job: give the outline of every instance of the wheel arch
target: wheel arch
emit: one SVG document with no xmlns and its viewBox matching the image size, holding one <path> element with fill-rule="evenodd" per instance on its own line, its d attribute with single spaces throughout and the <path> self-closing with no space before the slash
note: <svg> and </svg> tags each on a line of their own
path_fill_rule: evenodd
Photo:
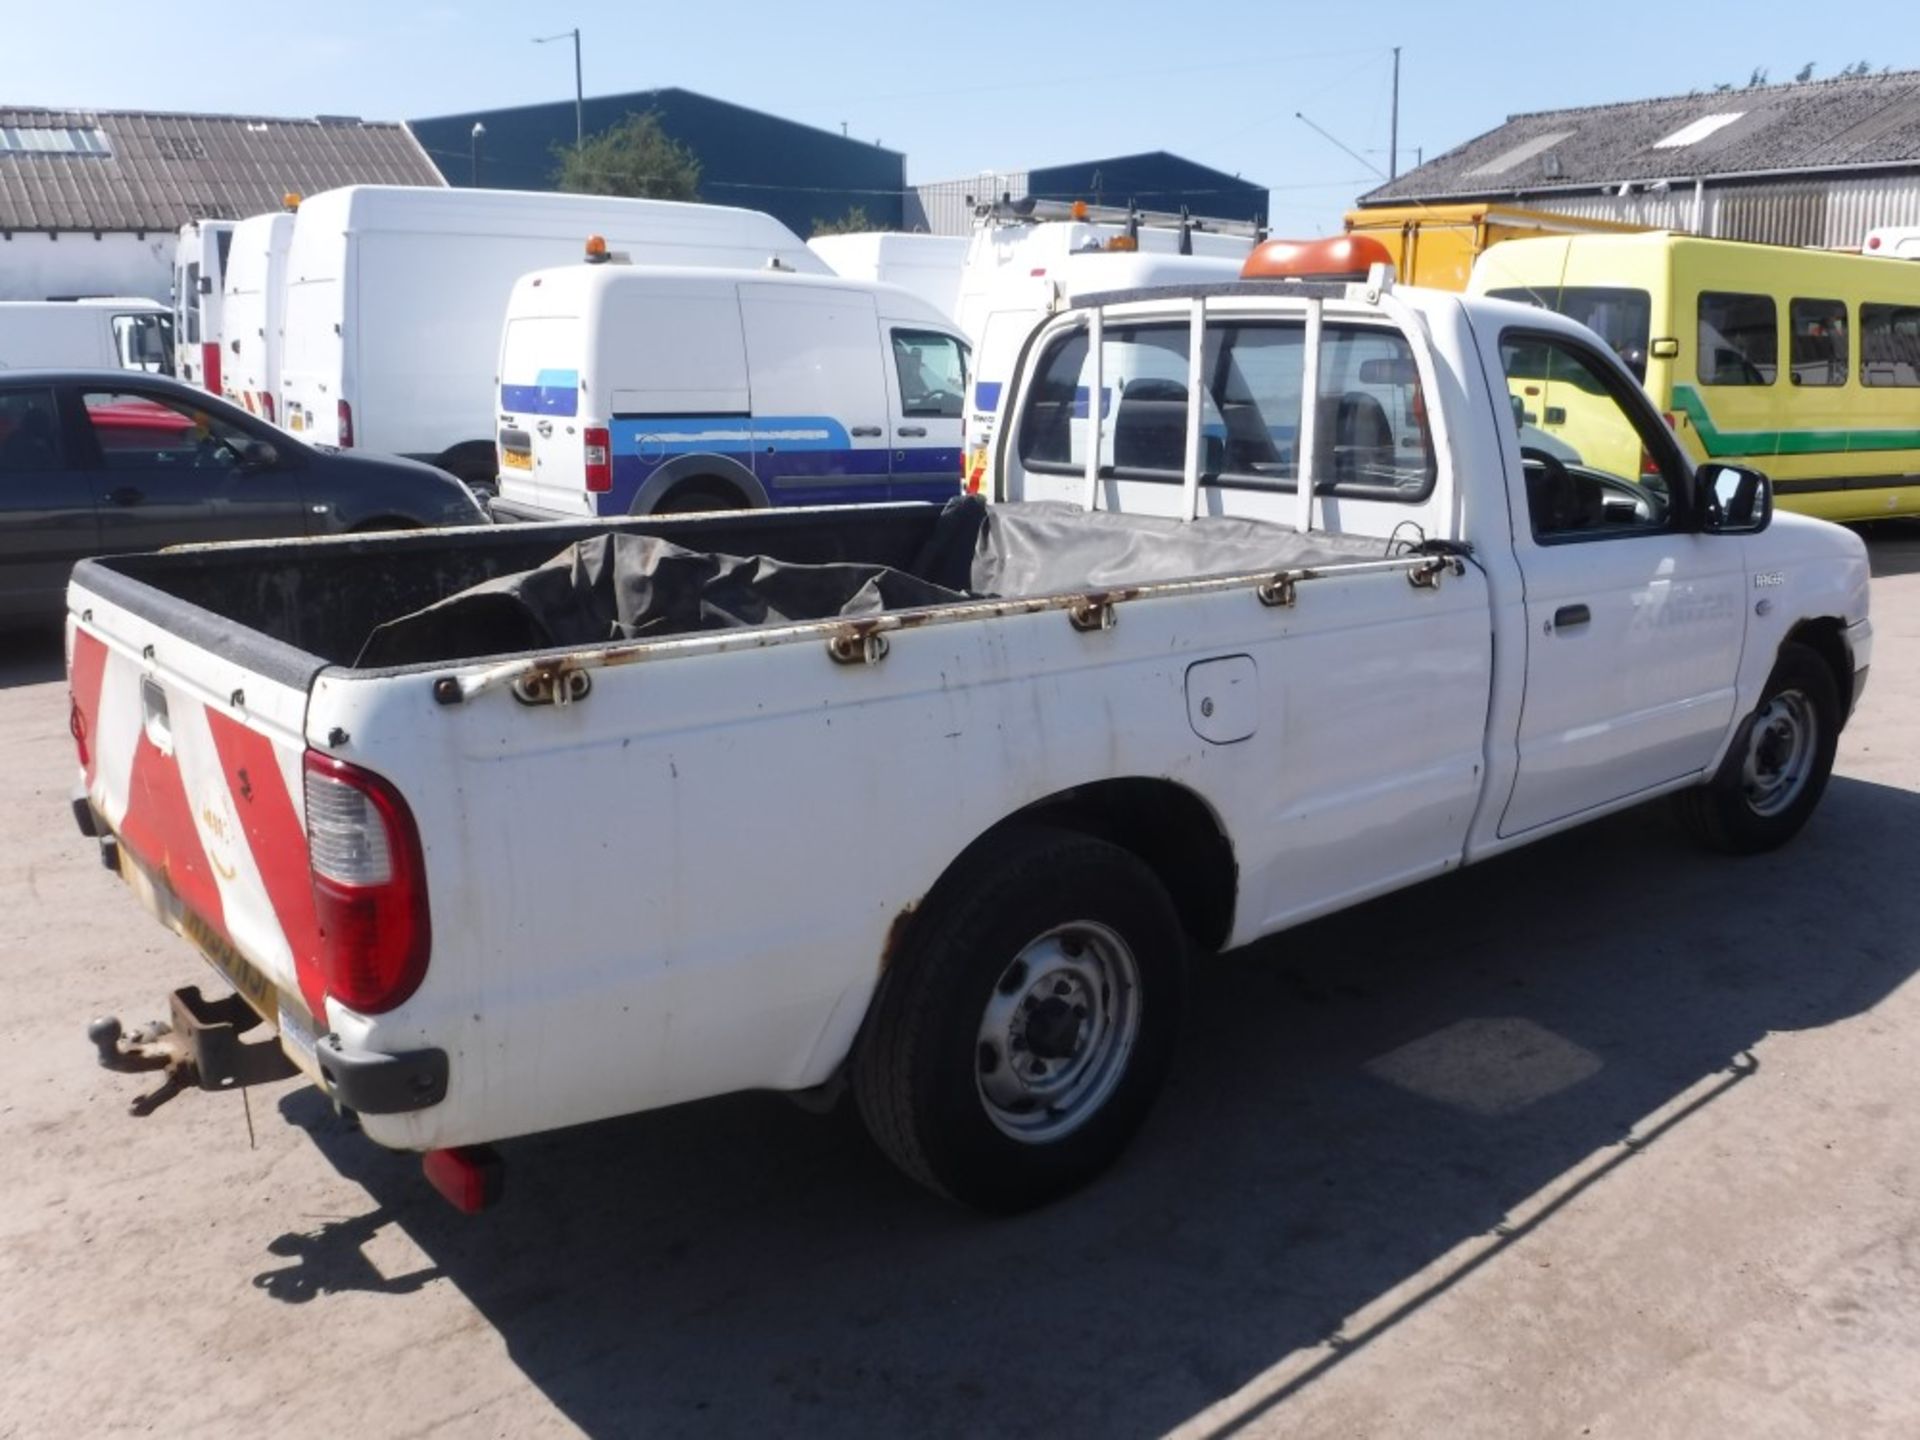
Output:
<svg viewBox="0 0 1920 1440">
<path fill-rule="evenodd" d="M 1845 621 L 1833 615 L 1801 620 L 1783 637 L 1782 645 L 1799 644 L 1817 654 L 1832 673 L 1839 701 L 1843 728 L 1851 712 L 1855 679 L 1852 654 L 1846 638 Z"/>
<path fill-rule="evenodd" d="M 639 488 L 629 509 L 632 515 L 650 514 L 678 485 L 709 478 L 738 490 L 750 508 L 770 508 L 772 499 L 749 467 L 730 456 L 708 453 L 679 455 L 658 467 Z"/>
</svg>

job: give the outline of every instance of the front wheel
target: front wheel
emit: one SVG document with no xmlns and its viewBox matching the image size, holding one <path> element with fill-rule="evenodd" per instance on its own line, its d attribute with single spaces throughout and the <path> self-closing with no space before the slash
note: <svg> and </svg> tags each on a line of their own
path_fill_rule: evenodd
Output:
<svg viewBox="0 0 1920 1440">
<path fill-rule="evenodd" d="M 1013 830 L 933 892 L 884 977 L 853 1064 L 853 1087 L 864 1121 L 877 1143 L 904 1172 L 940 1193 L 985 1210 L 1011 1213 L 1044 1203 L 1083 1185 L 1115 1159 L 1143 1121 L 1165 1077 L 1179 1025 L 1184 989 L 1186 938 L 1171 901 L 1154 873 L 1132 852 L 1079 832 L 1035 826 Z"/>
<path fill-rule="evenodd" d="M 1698 839 L 1716 849 L 1739 854 L 1757 853 L 1781 846 L 1802 828 L 1823 795 L 1833 766 L 1842 717 L 1835 679 L 1825 661 L 1810 648 L 1789 642 L 1782 649 L 1757 708 L 1744 720 L 1717 774 L 1706 784 L 1676 797 L 1683 820 Z"/>
</svg>

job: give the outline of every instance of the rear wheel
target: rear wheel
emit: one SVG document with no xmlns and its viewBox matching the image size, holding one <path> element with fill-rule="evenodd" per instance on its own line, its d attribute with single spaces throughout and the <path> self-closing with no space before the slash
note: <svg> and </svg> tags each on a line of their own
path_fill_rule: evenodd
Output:
<svg viewBox="0 0 1920 1440">
<path fill-rule="evenodd" d="M 1821 798 L 1831 773 L 1842 717 L 1834 676 L 1821 656 L 1803 645 L 1788 643 L 1782 649 L 1757 708 L 1744 720 L 1719 770 L 1710 782 L 1676 797 L 1681 816 L 1697 840 L 1729 853 L 1755 853 L 1775 848 L 1793 837 L 1804 825 Z"/>
<path fill-rule="evenodd" d="M 853 1086 L 863 1119 L 877 1143 L 908 1175 L 942 1194 L 985 1210 L 1010 1213 L 1044 1203 L 1086 1183 L 1117 1158 L 1144 1119 L 1165 1077 L 1178 1029 L 1184 991 L 1185 937 L 1173 905 L 1154 873 L 1132 852 L 1075 831 L 1035 827 L 1010 831 L 979 860 L 935 889 L 884 977 L 853 1065 Z"/>
<path fill-rule="evenodd" d="M 662 515 L 709 513 L 748 508 L 749 504 L 735 488 L 721 480 L 692 480 L 676 486 L 654 507 L 652 513 Z"/>
</svg>

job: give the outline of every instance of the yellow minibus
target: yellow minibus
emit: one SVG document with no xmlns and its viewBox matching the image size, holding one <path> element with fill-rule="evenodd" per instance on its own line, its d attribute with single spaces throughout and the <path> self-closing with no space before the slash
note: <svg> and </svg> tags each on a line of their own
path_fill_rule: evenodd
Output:
<svg viewBox="0 0 1920 1440">
<path fill-rule="evenodd" d="M 1611 345 L 1638 377 L 1696 462 L 1711 459 L 1754 465 L 1770 474 L 1781 506 L 1840 522 L 1920 513 L 1920 264 L 1911 261 L 1712 239 L 1671 232 L 1511 239 L 1486 251 L 1475 264 L 1468 291 L 1546 307 L 1584 322 Z M 1583 397 L 1562 377 L 1521 371 L 1511 375 L 1517 422 L 1547 448 L 1581 450 Z"/>
</svg>

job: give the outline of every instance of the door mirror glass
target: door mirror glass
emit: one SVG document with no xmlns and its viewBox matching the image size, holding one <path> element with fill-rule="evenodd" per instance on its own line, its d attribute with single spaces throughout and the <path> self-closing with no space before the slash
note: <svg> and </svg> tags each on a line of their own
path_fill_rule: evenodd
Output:
<svg viewBox="0 0 1920 1440">
<path fill-rule="evenodd" d="M 1771 519 L 1773 499 L 1770 479 L 1760 471 L 1737 465 L 1709 462 L 1695 470 L 1695 483 L 1701 506 L 1701 530 L 1706 533 L 1727 534 L 1752 534 L 1766 529 Z"/>
<path fill-rule="evenodd" d="M 261 471 L 272 470 L 278 466 L 280 457 L 276 447 L 265 440 L 252 439 L 242 442 L 239 448 L 240 468 L 249 471 Z"/>
</svg>

